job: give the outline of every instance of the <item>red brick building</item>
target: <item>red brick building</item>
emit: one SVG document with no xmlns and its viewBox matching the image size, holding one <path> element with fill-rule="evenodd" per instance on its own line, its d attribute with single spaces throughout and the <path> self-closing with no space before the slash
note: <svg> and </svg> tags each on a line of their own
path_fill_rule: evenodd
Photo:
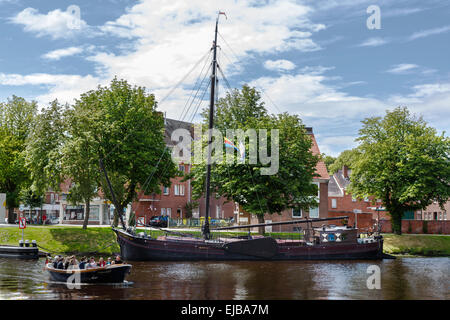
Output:
<svg viewBox="0 0 450 320">
<path fill-rule="evenodd" d="M 328 185 L 330 178 L 324 162 L 323 161 L 319 161 L 316 167 L 316 172 L 319 176 L 313 179 L 312 183 L 316 184 L 318 187 L 318 192 L 317 197 L 319 201 L 319 206 L 315 208 L 311 208 L 308 210 L 299 210 L 291 209 L 283 211 L 281 215 L 275 214 L 271 215 L 267 213 L 264 218 L 266 222 L 273 222 L 301 220 L 305 218 L 324 218 L 328 217 Z M 287 232 L 298 231 L 303 225 L 286 225 L 282 226 L 265 227 L 267 232 Z M 312 141 L 311 152 L 315 155 L 320 155 L 320 151 L 312 129 L 309 126 L 306 130 Z M 257 218 L 253 216 L 251 219 L 251 223 L 258 223 Z M 245 216 L 245 212 L 239 212 L 239 215 Z"/>
<path fill-rule="evenodd" d="M 147 222 L 152 216 L 167 215 L 173 219 L 186 218 L 186 204 L 194 201 L 192 198 L 192 188 L 190 180 L 183 182 L 182 177 L 178 177 L 171 180 L 172 182 L 171 186 L 161 186 L 161 194 L 156 193 L 149 195 L 139 194 L 138 199 L 132 205 L 132 209 L 138 218 L 144 218 Z M 211 206 L 210 213 L 211 218 L 218 219 L 232 218 L 234 215 L 234 203 L 228 202 L 223 198 L 217 199 L 213 196 L 210 201 Z M 166 129 L 165 134 L 165 139 L 166 145 L 170 148 L 174 148 L 174 143 L 171 139 L 172 132 L 177 129 L 182 128 L 190 131 L 193 138 L 193 123 L 184 122 L 165 118 L 165 125 Z M 199 206 L 193 210 L 192 217 L 197 218 L 205 215 L 205 200 L 202 198 L 196 201 Z M 179 163 L 178 165 L 180 172 L 189 173 L 191 168 L 190 164 Z"/>
<path fill-rule="evenodd" d="M 350 177 L 351 171 L 347 166 L 343 166 L 343 168 L 334 173 L 330 178 L 328 193 L 328 200 L 329 216 L 349 216 L 348 224 L 353 225 L 357 222 L 357 227 L 364 230 L 370 228 L 378 220 L 389 221 L 390 217 L 382 205 L 381 200 L 370 197 L 363 199 L 357 199 L 348 192 L 347 188 L 350 183 Z"/>
</svg>

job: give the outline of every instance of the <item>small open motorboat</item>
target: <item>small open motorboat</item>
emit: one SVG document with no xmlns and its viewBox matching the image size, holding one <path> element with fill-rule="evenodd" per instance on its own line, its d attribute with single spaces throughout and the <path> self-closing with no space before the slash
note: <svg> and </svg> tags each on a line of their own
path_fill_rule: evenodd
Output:
<svg viewBox="0 0 450 320">
<path fill-rule="evenodd" d="M 92 268 L 88 269 L 57 269 L 53 267 L 52 263 L 47 263 L 45 268 L 49 273 L 52 280 L 58 282 L 89 284 L 102 283 L 123 283 L 127 274 L 131 273 L 131 264 L 119 264 L 109 265 L 105 267 Z"/>
</svg>

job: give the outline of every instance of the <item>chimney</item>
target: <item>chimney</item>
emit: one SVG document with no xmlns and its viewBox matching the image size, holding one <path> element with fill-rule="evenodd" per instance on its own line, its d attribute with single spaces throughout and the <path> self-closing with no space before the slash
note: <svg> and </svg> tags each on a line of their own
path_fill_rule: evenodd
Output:
<svg viewBox="0 0 450 320">
<path fill-rule="evenodd" d="M 348 172 L 348 168 L 349 170 L 348 166 L 344 165 L 343 166 L 342 171 L 344 178 L 348 179 L 349 177 Z"/>
</svg>

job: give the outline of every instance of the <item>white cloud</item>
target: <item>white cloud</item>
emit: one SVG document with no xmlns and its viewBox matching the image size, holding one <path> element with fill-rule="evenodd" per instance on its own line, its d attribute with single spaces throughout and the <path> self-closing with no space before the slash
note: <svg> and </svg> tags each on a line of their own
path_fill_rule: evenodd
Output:
<svg viewBox="0 0 450 320">
<path fill-rule="evenodd" d="M 255 6 L 253 1 L 239 1 L 219 0 L 214 2 L 201 0 L 164 2 L 153 0 L 145 0 L 129 8 L 126 13 L 115 20 L 105 23 L 101 30 L 107 34 L 133 40 L 133 47 L 121 54 L 105 52 L 100 52 L 87 58 L 97 64 L 99 73 L 102 78 L 111 78 L 115 76 L 149 88 L 154 92 L 166 92 L 183 77 L 199 58 L 210 50 L 214 34 L 214 27 L 218 8 L 226 13 L 228 18 L 220 17 L 218 43 L 220 49 L 218 53 L 222 68 L 227 76 L 242 70 L 242 66 L 254 55 L 265 54 L 275 54 L 290 50 L 305 52 L 321 50 L 312 38 L 314 34 L 325 28 L 323 24 L 313 23 L 310 19 L 311 8 L 292 0 L 269 1 Z M 171 116 L 179 115 L 179 109 L 167 107 L 168 101 L 161 107 Z M 188 93 L 182 90 L 175 92 L 172 98 L 176 100 L 186 97 Z M 184 85 L 193 85 L 198 74 L 193 74 L 184 81 Z M 157 95 L 157 100 L 162 97 Z"/>
<path fill-rule="evenodd" d="M 287 71 L 292 70 L 296 67 L 295 64 L 288 60 L 281 59 L 279 60 L 268 60 L 264 62 L 264 67 L 269 70 L 280 71 Z"/>
<path fill-rule="evenodd" d="M 442 33 L 449 32 L 450 30 L 450 25 L 448 26 L 446 26 L 438 28 L 424 30 L 417 32 L 413 33 L 408 39 L 409 41 L 421 38 L 424 38 L 433 35 L 441 34 Z"/>
<path fill-rule="evenodd" d="M 364 47 L 373 47 L 380 46 L 386 44 L 390 42 L 390 40 L 383 38 L 378 37 L 374 37 L 366 40 L 357 46 Z"/>
<path fill-rule="evenodd" d="M 58 9 L 51 11 L 46 14 L 39 13 L 38 10 L 29 7 L 20 12 L 15 16 L 9 19 L 11 22 L 16 24 L 23 25 L 25 31 L 28 32 L 35 33 L 38 37 L 49 36 L 53 39 L 70 38 L 77 34 L 82 34 L 86 35 L 90 33 L 90 29 L 84 20 L 73 15 L 67 11 L 62 11 Z"/>
<path fill-rule="evenodd" d="M 67 48 L 59 49 L 48 52 L 41 56 L 45 59 L 52 60 L 59 60 L 63 57 L 71 56 L 83 52 L 84 49 L 80 47 L 69 47 Z"/>
<path fill-rule="evenodd" d="M 389 70 L 386 71 L 386 72 L 394 74 L 403 74 L 411 72 L 413 70 L 418 68 L 419 66 L 415 64 L 400 64 L 392 66 Z"/>
<path fill-rule="evenodd" d="M 24 86 L 28 85 L 37 86 L 44 86 L 48 89 L 47 93 L 38 96 L 33 99 L 42 105 L 46 104 L 55 99 L 63 103 L 73 103 L 75 98 L 79 98 L 80 94 L 96 88 L 100 84 L 105 83 L 106 82 L 90 75 L 84 76 L 77 75 L 55 74 L 38 73 L 26 75 L 0 73 L 0 85 L 19 86 Z"/>
</svg>

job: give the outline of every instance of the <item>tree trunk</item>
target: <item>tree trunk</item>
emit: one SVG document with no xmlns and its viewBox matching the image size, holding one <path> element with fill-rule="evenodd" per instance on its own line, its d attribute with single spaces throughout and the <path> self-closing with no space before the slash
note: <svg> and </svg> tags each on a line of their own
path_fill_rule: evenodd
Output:
<svg viewBox="0 0 450 320">
<path fill-rule="evenodd" d="M 8 208 L 8 224 L 13 224 L 15 223 L 14 214 L 14 207 L 10 206 Z"/>
<path fill-rule="evenodd" d="M 258 226 L 258 233 L 262 235 L 266 234 L 265 233 L 265 228 L 264 226 L 260 226 L 259 228 Z M 260 223 L 261 224 L 265 222 L 264 217 L 264 215 L 257 215 L 258 219 L 258 223 Z"/>
<path fill-rule="evenodd" d="M 392 229 L 394 234 L 401 235 L 402 233 L 402 219 L 403 211 L 401 210 L 396 210 L 392 212 L 391 213 L 391 223 Z"/>
<path fill-rule="evenodd" d="M 86 229 L 87 227 L 89 218 L 90 208 L 90 201 L 86 201 L 85 208 L 85 214 L 84 218 L 83 227 L 81 228 Z"/>
<path fill-rule="evenodd" d="M 115 208 L 114 213 L 113 226 L 116 227 L 119 225 L 120 217 L 119 219 L 119 214 L 122 214 L 123 212 L 123 207 L 118 207 L 120 208 Z"/>
</svg>

